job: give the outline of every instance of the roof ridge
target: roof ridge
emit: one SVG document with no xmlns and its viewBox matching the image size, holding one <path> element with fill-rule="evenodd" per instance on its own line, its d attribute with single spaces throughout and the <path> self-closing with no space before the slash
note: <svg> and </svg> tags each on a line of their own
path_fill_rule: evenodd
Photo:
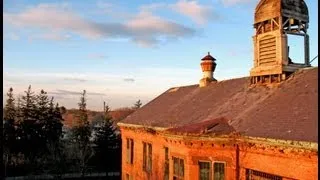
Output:
<svg viewBox="0 0 320 180">
<path fill-rule="evenodd" d="M 249 78 L 249 76 L 244 76 L 240 77 L 236 77 L 228 79 L 221 80 L 219 81 L 215 81 L 211 83 L 227 82 L 226 81 L 241 79 L 244 78 Z M 199 84 L 190 84 L 192 85 L 177 86 L 173 86 L 166 90 L 165 92 L 169 92 L 167 91 L 177 88 L 183 88 L 195 86 L 199 86 Z"/>
</svg>

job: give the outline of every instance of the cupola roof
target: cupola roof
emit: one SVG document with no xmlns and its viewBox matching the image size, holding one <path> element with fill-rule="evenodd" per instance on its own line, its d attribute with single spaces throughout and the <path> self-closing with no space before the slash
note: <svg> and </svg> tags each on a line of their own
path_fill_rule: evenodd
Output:
<svg viewBox="0 0 320 180">
<path fill-rule="evenodd" d="M 208 55 L 207 55 L 200 60 L 210 60 L 215 61 L 216 59 L 210 55 L 210 52 L 208 52 Z"/>
</svg>

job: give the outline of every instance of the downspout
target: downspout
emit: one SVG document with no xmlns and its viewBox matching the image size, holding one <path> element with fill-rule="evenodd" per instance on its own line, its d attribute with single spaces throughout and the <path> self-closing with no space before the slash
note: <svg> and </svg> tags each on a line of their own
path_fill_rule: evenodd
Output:
<svg viewBox="0 0 320 180">
<path fill-rule="evenodd" d="M 240 167 L 239 162 L 240 164 L 239 159 L 239 146 L 237 143 L 236 148 L 236 180 L 240 180 Z"/>
</svg>

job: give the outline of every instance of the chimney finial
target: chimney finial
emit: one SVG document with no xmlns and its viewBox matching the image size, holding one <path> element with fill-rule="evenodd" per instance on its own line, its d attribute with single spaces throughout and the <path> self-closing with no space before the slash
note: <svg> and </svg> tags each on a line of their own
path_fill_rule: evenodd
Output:
<svg viewBox="0 0 320 180">
<path fill-rule="evenodd" d="M 210 55 L 210 52 L 208 52 L 208 55 Z"/>
</svg>

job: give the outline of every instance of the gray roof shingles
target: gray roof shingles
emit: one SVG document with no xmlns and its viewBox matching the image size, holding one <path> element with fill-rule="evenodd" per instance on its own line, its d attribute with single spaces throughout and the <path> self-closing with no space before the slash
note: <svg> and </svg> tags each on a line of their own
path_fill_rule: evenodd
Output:
<svg viewBox="0 0 320 180">
<path fill-rule="evenodd" d="M 298 71 L 277 87 L 270 88 L 263 86 L 249 87 L 249 79 L 248 77 L 216 82 L 212 82 L 209 86 L 201 88 L 197 85 L 172 88 L 168 90 L 123 120 L 122 123 L 169 128 L 176 128 L 199 123 L 204 121 L 221 118 L 227 119 L 230 126 L 236 131 L 249 136 L 301 141 L 318 142 L 318 67 Z"/>
</svg>

